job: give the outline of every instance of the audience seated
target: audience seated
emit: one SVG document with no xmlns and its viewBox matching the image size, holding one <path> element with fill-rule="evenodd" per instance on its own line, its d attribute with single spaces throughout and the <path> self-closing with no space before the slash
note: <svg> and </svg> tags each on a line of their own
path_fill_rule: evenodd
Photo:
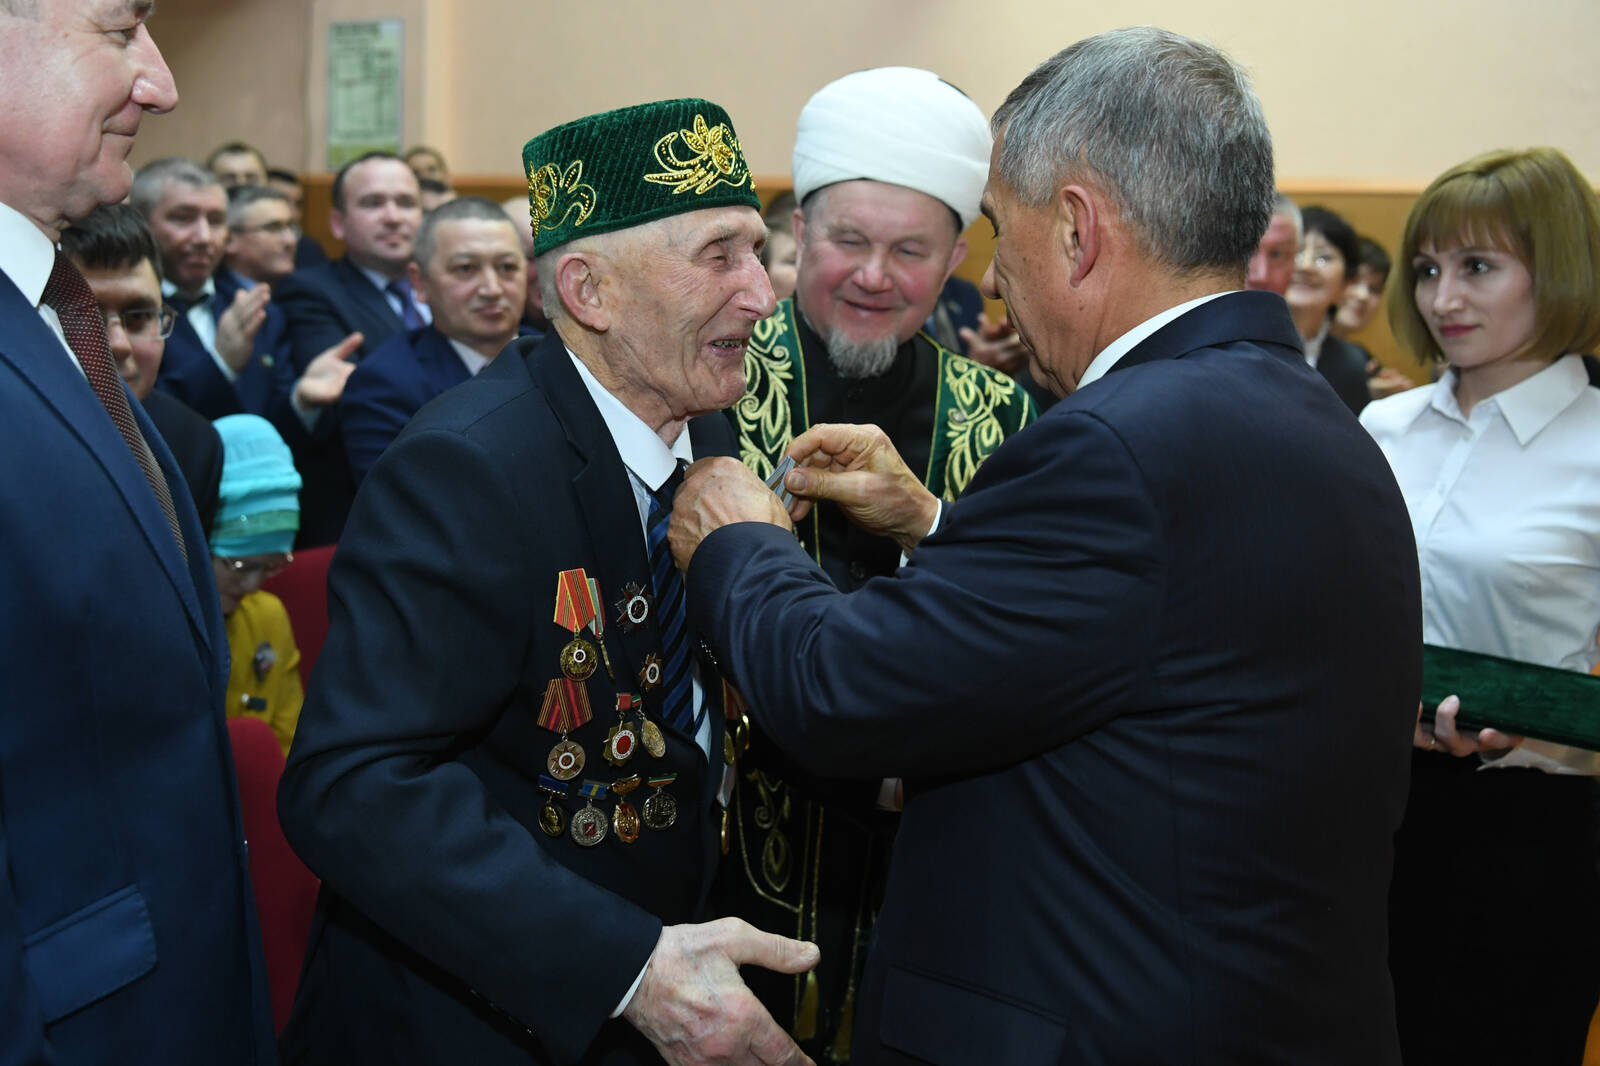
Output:
<svg viewBox="0 0 1600 1066">
<path fill-rule="evenodd" d="M 430 321 L 428 308 L 416 302 L 407 274 L 421 212 L 418 183 L 408 166 L 391 153 L 368 153 L 342 168 L 333 182 L 330 229 L 345 245 L 345 256 L 328 264 L 298 271 L 278 287 L 278 300 L 288 317 L 291 359 L 303 373 L 331 347 L 353 342 L 357 362 L 402 330 L 421 328 Z M 355 492 L 344 453 L 336 410 L 317 417 L 308 434 L 291 440 L 306 484 L 302 500 L 302 523 L 298 547 L 336 543 Z"/>
<path fill-rule="evenodd" d="M 209 532 L 216 509 L 223 466 L 223 445 L 211 422 L 168 394 L 154 389 L 166 338 L 173 328 L 176 315 L 162 303 L 160 254 L 155 239 L 139 213 L 127 204 L 101 206 L 62 232 L 61 245 L 88 282 L 106 322 L 107 340 L 123 379 L 136 399 L 141 402 L 176 460 L 193 497 L 203 530 Z"/>
<path fill-rule="evenodd" d="M 1374 318 L 1381 303 L 1391 264 L 1390 257 L 1379 243 L 1366 236 L 1358 236 L 1358 262 L 1356 276 L 1347 287 L 1331 326 L 1331 333 L 1355 344 L 1367 359 L 1368 388 L 1373 400 L 1413 388 L 1414 383 L 1407 375 L 1391 367 L 1386 367 L 1354 340 L 1354 334 L 1365 328 Z"/>
<path fill-rule="evenodd" d="M 129 200 L 149 224 L 161 253 L 164 295 L 179 317 L 168 343 L 157 384 L 209 419 L 240 412 L 266 414 L 279 392 L 288 390 L 282 358 L 286 350 L 284 316 L 270 304 L 271 290 L 242 288 L 230 274 L 216 275 L 228 237 L 226 190 L 211 172 L 186 159 L 170 158 L 147 164 L 135 177 Z"/>
<path fill-rule="evenodd" d="M 232 275 L 231 282 L 240 288 L 249 288 L 258 283 L 274 284 L 293 272 L 296 236 L 293 227 L 292 210 L 284 193 L 266 186 L 238 186 L 229 191 L 227 219 L 228 232 L 223 255 L 223 269 Z"/>
<path fill-rule="evenodd" d="M 302 482 L 294 468 L 290 451 L 271 424 L 254 415 L 235 415 L 216 420 L 215 427 L 223 442 L 224 464 L 217 514 L 211 532 L 210 551 L 232 659 L 226 701 L 226 715 L 259 718 L 269 726 L 286 756 L 299 718 L 303 695 L 298 653 L 290 621 L 281 601 L 259 587 L 264 579 L 281 572 L 292 558 L 290 552 L 298 522 L 298 491 Z"/>
<path fill-rule="evenodd" d="M 1303 236 L 1285 298 L 1304 345 L 1307 363 L 1318 370 L 1353 413 L 1358 413 L 1371 399 L 1367 384 L 1367 358 L 1362 349 L 1330 333 L 1331 321 L 1347 285 L 1355 277 L 1358 247 L 1354 231 L 1340 216 L 1324 208 L 1312 207 L 1302 210 Z"/>
<path fill-rule="evenodd" d="M 342 406 L 344 448 L 354 482 L 359 487 L 373 463 L 423 405 L 442 392 L 476 374 L 517 336 L 526 289 L 524 253 L 519 235 L 498 204 L 479 196 L 453 200 L 425 215 L 418 232 L 410 277 L 417 296 L 433 311 L 433 324 L 393 336 L 357 366 L 346 385 Z"/>
</svg>

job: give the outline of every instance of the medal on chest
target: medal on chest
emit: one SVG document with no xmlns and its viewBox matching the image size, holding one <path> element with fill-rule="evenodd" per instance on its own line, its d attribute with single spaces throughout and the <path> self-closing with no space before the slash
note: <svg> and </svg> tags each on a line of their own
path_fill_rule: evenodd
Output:
<svg viewBox="0 0 1600 1066">
<path fill-rule="evenodd" d="M 580 793 L 585 798 L 585 806 L 572 816 L 569 834 L 578 845 L 585 847 L 595 847 L 604 840 L 608 831 L 608 819 L 604 812 L 595 805 L 595 801 L 605 798 L 609 787 L 603 782 L 587 779 L 581 784 Z"/>
<path fill-rule="evenodd" d="M 642 819 L 646 827 L 654 831 L 663 831 L 671 827 L 677 819 L 678 810 L 676 799 L 664 789 L 676 780 L 678 775 L 673 773 L 649 777 L 646 781 L 647 785 L 656 790 L 644 801 L 642 809 Z"/>
<path fill-rule="evenodd" d="M 568 738 L 568 734 L 593 719 L 586 688 L 582 684 L 567 677 L 551 679 L 547 685 L 538 718 L 539 725 L 558 734 L 560 738 L 547 757 L 547 770 L 552 777 L 559 781 L 570 781 L 581 773 L 587 759 L 583 747 Z"/>
<path fill-rule="evenodd" d="M 567 823 L 564 800 L 570 785 L 547 774 L 540 777 L 539 788 L 547 795 L 538 817 L 540 829 L 550 838 L 558 838 L 565 832 Z"/>
<path fill-rule="evenodd" d="M 626 844 L 637 841 L 640 831 L 640 818 L 637 809 L 625 798 L 639 787 L 641 780 L 638 774 L 612 782 L 611 789 L 619 798 L 612 817 L 612 826 L 618 839 Z"/>
</svg>

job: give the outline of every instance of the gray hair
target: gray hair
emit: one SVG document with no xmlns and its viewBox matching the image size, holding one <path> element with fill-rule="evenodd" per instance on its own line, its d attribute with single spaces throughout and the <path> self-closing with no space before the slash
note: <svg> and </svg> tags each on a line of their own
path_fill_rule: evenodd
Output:
<svg viewBox="0 0 1600 1066">
<path fill-rule="evenodd" d="M 280 202 L 290 207 L 288 198 L 282 191 L 267 186 L 241 185 L 229 190 L 228 197 L 227 223 L 230 228 L 237 227 L 241 222 L 245 210 L 253 204 L 268 200 Z"/>
<path fill-rule="evenodd" d="M 441 223 L 453 221 L 478 220 L 504 223 L 515 232 L 515 228 L 499 204 L 482 196 L 464 196 L 447 202 L 426 213 L 418 229 L 414 244 L 413 259 L 425 275 L 435 249 L 437 228 Z M 520 252 L 522 246 L 519 239 L 517 245 Z"/>
<path fill-rule="evenodd" d="M 1275 195 L 1272 212 L 1272 216 L 1284 215 L 1292 219 L 1298 240 L 1304 236 L 1304 224 L 1301 211 L 1297 204 L 1285 193 L 1278 191 Z"/>
<path fill-rule="evenodd" d="M 152 162 L 141 168 L 134 177 L 128 201 L 148 219 L 157 207 L 170 184 L 179 183 L 197 188 L 221 187 L 221 181 L 209 170 L 188 158 L 170 157 Z"/>
<path fill-rule="evenodd" d="M 1274 190 L 1272 141 L 1262 110 L 1243 70 L 1219 49 L 1152 26 L 1107 32 L 1075 43 L 1038 66 L 1014 89 L 991 120 L 995 136 L 1004 138 L 998 174 L 1026 204 L 1044 205 L 1061 185 L 1079 176 L 1100 178 L 1148 256 L 1178 272 L 1245 268 L 1271 218 Z"/>
</svg>

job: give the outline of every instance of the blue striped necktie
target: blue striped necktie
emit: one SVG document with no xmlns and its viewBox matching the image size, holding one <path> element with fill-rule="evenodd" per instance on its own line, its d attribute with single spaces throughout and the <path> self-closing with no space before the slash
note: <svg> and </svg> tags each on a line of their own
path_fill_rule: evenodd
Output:
<svg viewBox="0 0 1600 1066">
<path fill-rule="evenodd" d="M 686 463 L 679 459 L 677 467 L 661 488 L 652 492 L 647 522 L 647 543 L 656 598 L 657 627 L 661 636 L 663 667 L 662 679 L 664 716 L 669 723 L 692 736 L 698 732 L 701 720 L 694 712 L 683 584 L 668 543 L 668 530 L 673 498 L 682 481 Z"/>
</svg>

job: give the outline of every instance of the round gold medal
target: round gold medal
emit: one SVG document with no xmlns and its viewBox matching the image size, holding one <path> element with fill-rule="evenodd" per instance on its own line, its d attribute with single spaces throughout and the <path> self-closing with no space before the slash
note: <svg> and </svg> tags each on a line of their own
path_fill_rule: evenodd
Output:
<svg viewBox="0 0 1600 1066">
<path fill-rule="evenodd" d="M 660 758 L 664 756 L 666 749 L 663 735 L 659 727 L 652 720 L 642 719 L 639 730 L 640 742 L 648 754 L 653 758 Z"/>
<path fill-rule="evenodd" d="M 598 665 L 598 656 L 594 647 L 585 640 L 576 637 L 561 648 L 560 656 L 561 667 L 565 675 L 575 681 L 583 681 L 593 675 Z"/>
<path fill-rule="evenodd" d="M 668 829 L 675 823 L 678 812 L 676 799 L 664 790 L 658 790 L 645 800 L 643 806 L 643 822 L 650 830 L 661 831 Z"/>
<path fill-rule="evenodd" d="M 547 759 L 547 768 L 551 776 L 560 781 L 567 781 L 573 779 L 582 771 L 586 761 L 586 756 L 583 748 L 575 742 L 564 739 L 552 748 Z"/>
<path fill-rule="evenodd" d="M 618 803 L 613 814 L 613 827 L 619 840 L 625 843 L 632 843 L 638 840 L 640 829 L 640 820 L 638 812 L 631 803 L 624 800 Z"/>
<path fill-rule="evenodd" d="M 566 821 L 564 813 L 552 797 L 547 798 L 539 814 L 539 822 L 541 830 L 548 836 L 554 838 L 561 836 L 566 831 Z"/>
</svg>

